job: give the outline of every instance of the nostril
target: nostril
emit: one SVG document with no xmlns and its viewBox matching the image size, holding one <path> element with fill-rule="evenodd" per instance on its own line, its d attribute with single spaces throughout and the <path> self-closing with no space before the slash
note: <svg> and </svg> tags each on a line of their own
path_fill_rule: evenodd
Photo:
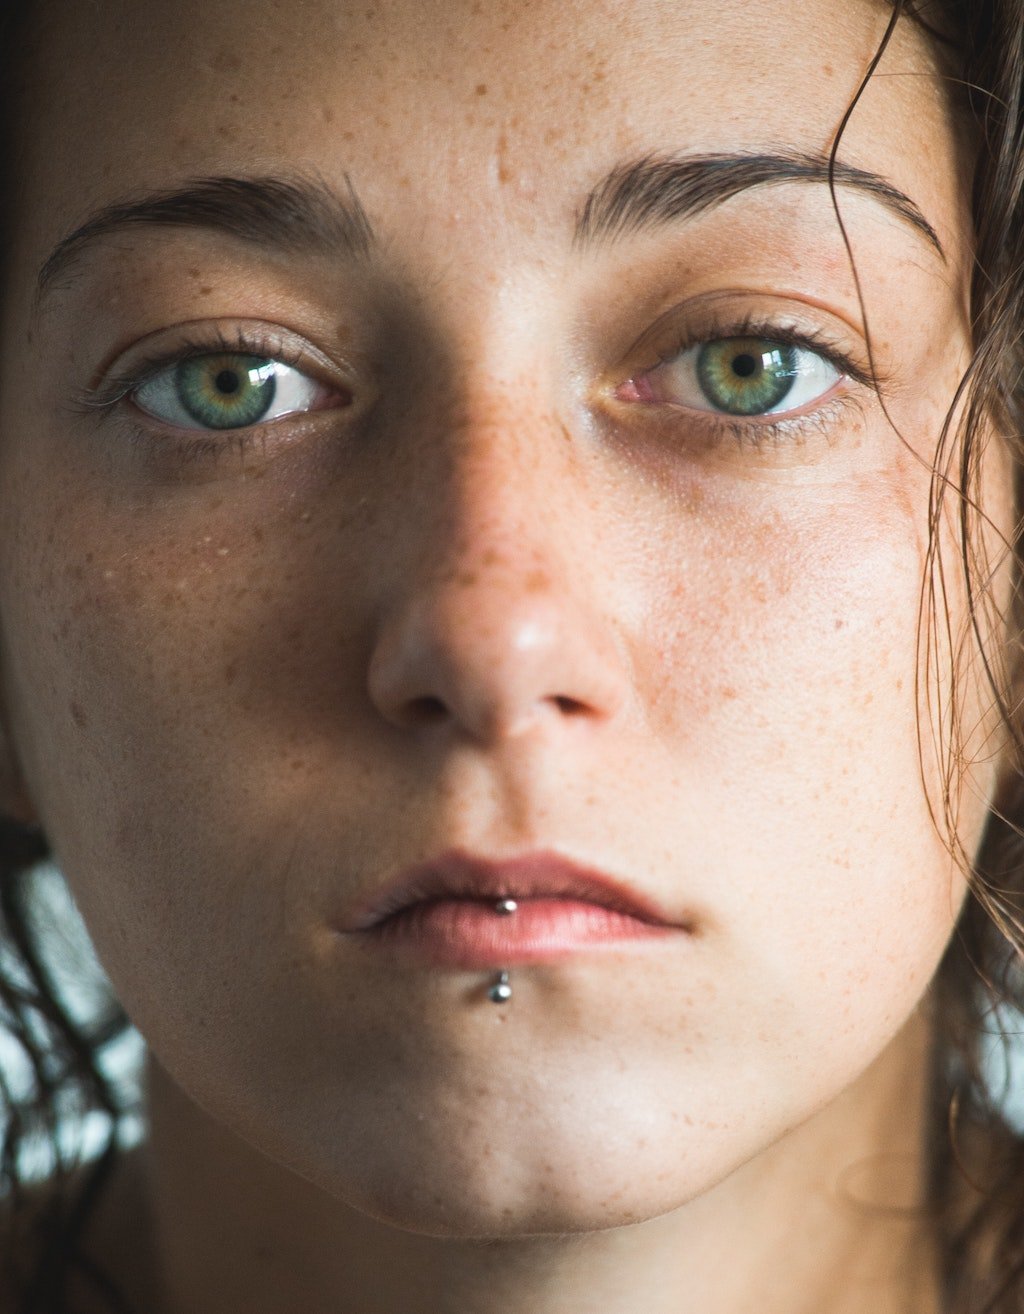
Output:
<svg viewBox="0 0 1024 1314">
<path fill-rule="evenodd" d="M 580 732 L 619 713 L 631 687 L 628 663 L 613 628 L 598 614 L 580 607 L 572 595 L 561 598 L 499 583 L 467 607 L 463 597 L 452 598 L 445 575 L 418 586 L 380 617 L 366 674 L 366 690 L 375 708 L 390 724 L 405 731 L 465 735 L 487 745 L 514 740 L 531 731 L 554 735 Z"/>
<path fill-rule="evenodd" d="M 432 695 L 422 695 L 408 700 L 405 709 L 405 724 L 410 727 L 432 725 L 448 720 L 452 713 L 443 699 Z M 587 715 L 590 710 L 586 702 L 564 695 L 554 695 L 550 701 L 563 716 L 572 717 Z"/>
<path fill-rule="evenodd" d="M 407 706 L 407 710 L 409 722 L 414 725 L 420 725 L 433 724 L 445 719 L 449 714 L 444 702 L 439 698 L 427 695 L 412 699 Z"/>
</svg>

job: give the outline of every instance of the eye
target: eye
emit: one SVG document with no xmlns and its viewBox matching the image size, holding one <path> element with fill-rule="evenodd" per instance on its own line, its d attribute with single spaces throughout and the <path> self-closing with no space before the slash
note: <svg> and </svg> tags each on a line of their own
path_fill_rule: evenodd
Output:
<svg viewBox="0 0 1024 1314">
<path fill-rule="evenodd" d="M 293 367 L 275 359 L 235 352 L 190 355 L 154 372 L 133 390 L 132 397 L 141 409 L 166 423 L 181 427 L 225 430 L 245 427 L 291 414 L 306 412 L 340 400 L 335 392 Z"/>
<path fill-rule="evenodd" d="M 711 340 L 688 348 L 629 382 L 635 400 L 674 404 L 695 409 L 742 417 L 788 413 L 822 398 L 844 375 L 831 361 L 817 352 L 798 345 L 759 336 L 742 336 Z"/>
</svg>

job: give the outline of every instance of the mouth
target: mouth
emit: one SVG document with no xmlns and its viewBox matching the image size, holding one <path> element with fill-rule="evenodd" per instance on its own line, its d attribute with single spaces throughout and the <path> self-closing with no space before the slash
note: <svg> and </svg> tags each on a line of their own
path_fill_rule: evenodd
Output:
<svg viewBox="0 0 1024 1314">
<path fill-rule="evenodd" d="M 580 866 L 552 852 L 537 852 L 498 862 L 453 850 L 435 860 L 400 873 L 350 918 L 345 929 L 359 933 L 366 942 L 436 965 L 485 969 L 546 960 L 590 948 L 693 933 L 691 922 L 675 920 L 651 899 L 603 872 Z"/>
</svg>

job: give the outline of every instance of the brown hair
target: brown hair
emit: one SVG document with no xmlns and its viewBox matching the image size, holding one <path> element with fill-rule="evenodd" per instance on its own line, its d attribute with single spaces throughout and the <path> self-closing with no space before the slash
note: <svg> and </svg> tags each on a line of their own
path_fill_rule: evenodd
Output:
<svg viewBox="0 0 1024 1314">
<path fill-rule="evenodd" d="M 989 1085 L 986 1066 L 987 1036 L 1003 1035 L 999 1006 L 1024 1019 L 1024 669 L 1021 659 L 1024 555 L 1018 532 L 1010 545 L 1015 561 L 1013 600 L 1007 616 L 996 616 L 987 583 L 990 564 L 979 553 L 981 459 L 986 435 L 994 429 L 1010 448 L 1017 511 L 1024 505 L 1024 38 L 1024 7 L 1019 0 L 894 0 L 892 22 L 880 52 L 903 15 L 929 29 L 946 63 L 951 98 L 974 143 L 971 189 L 976 257 L 971 293 L 974 357 L 936 447 L 931 513 L 932 532 L 921 634 L 926 651 L 943 624 L 943 563 L 938 555 L 938 518 L 946 498 L 958 499 L 961 562 L 973 628 L 1009 745 L 1004 779 L 977 855 L 959 854 L 970 880 L 969 895 L 929 991 L 933 1031 L 927 1135 L 927 1193 L 923 1211 L 939 1257 L 943 1314 L 1017 1314 L 1024 1306 L 1024 1137 L 1010 1125 Z M 31 910 L 31 871 L 47 852 L 42 834 L 3 822 L 0 838 L 0 1022 L 26 1056 L 32 1088 L 25 1096 L 10 1090 L 0 1069 L 0 1095 L 6 1114 L 0 1158 L 0 1186 L 15 1217 L 24 1209 L 21 1152 L 26 1140 L 43 1135 L 52 1145 L 57 1187 L 30 1251 L 7 1255 L 19 1291 L 19 1314 L 70 1314 L 69 1282 L 73 1272 L 88 1279 L 116 1312 L 126 1308 L 118 1293 L 91 1264 L 80 1242 L 83 1228 L 117 1158 L 117 1128 L 123 1112 L 102 1066 L 102 1048 L 128 1025 L 115 1004 L 88 1033 L 73 1020 L 54 982 Z M 56 1133 L 68 1091 L 76 1094 L 78 1110 L 101 1109 L 110 1119 L 111 1139 L 88 1175 L 73 1190 Z M 0 112 L 11 118 L 12 80 L 28 4 L 0 17 Z M 948 743 L 947 810 L 962 757 L 955 741 Z M 14 137 L 0 133 L 0 150 Z"/>
</svg>

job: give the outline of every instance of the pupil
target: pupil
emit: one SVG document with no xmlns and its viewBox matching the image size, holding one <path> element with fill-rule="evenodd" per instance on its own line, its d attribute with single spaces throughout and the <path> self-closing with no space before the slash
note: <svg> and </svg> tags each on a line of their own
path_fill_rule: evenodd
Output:
<svg viewBox="0 0 1024 1314">
<path fill-rule="evenodd" d="M 755 374 L 758 368 L 758 364 L 754 356 L 748 353 L 744 353 L 735 357 L 733 363 L 733 370 L 736 375 L 741 378 L 748 378 Z"/>
<path fill-rule="evenodd" d="M 239 375 L 234 371 L 225 369 L 217 374 L 215 381 L 216 388 L 223 394 L 231 394 L 237 392 L 240 385 Z"/>
</svg>

